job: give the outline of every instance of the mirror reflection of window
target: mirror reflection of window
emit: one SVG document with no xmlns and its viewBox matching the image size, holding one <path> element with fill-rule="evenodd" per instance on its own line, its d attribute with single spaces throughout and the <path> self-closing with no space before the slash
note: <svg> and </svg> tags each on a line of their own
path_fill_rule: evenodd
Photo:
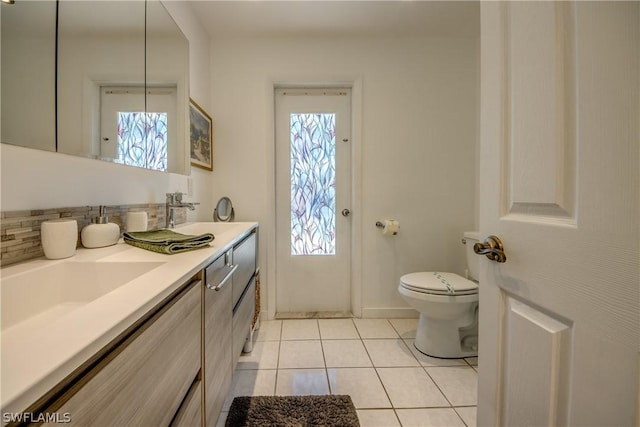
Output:
<svg viewBox="0 0 640 427">
<path fill-rule="evenodd" d="M 167 125 L 167 113 L 123 112 L 118 112 L 118 119 L 117 157 L 114 162 L 127 165 L 161 171 L 167 171 L 167 144 L 168 140 Z"/>
<path fill-rule="evenodd" d="M 176 137 L 176 88 L 172 87 L 160 88 L 151 88 L 147 90 L 147 106 L 139 105 L 141 99 L 138 95 L 145 89 L 132 87 L 119 88 L 103 87 L 101 92 L 100 113 L 101 118 L 100 147 L 100 158 L 108 159 L 121 164 L 160 171 L 168 171 L 168 149 L 170 141 Z"/>
</svg>

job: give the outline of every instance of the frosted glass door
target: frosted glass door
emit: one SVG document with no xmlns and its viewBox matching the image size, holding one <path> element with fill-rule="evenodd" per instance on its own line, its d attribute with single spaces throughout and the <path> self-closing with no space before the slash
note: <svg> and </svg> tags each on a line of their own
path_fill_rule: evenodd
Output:
<svg viewBox="0 0 640 427">
<path fill-rule="evenodd" d="M 351 271 L 350 212 L 351 155 L 350 92 L 344 89 L 300 90 L 276 90 L 276 151 L 277 275 L 276 312 L 350 312 L 350 275 Z"/>
</svg>

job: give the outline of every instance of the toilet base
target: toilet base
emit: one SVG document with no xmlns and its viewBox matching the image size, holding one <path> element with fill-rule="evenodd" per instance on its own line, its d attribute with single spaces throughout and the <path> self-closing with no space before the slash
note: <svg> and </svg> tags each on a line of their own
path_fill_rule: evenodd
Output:
<svg viewBox="0 0 640 427">
<path fill-rule="evenodd" d="M 446 321 L 441 321 L 431 318 L 429 319 L 421 313 L 416 333 L 416 337 L 414 343 L 415 348 L 426 355 L 438 358 L 455 358 L 476 357 L 478 345 L 478 326 L 477 319 L 467 326 L 459 327 L 456 322 Z"/>
</svg>

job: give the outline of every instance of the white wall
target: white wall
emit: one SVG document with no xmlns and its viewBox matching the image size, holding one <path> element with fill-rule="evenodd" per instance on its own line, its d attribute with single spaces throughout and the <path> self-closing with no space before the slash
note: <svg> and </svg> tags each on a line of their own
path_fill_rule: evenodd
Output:
<svg viewBox="0 0 640 427">
<path fill-rule="evenodd" d="M 418 270 L 438 270 L 464 273 L 464 248 L 460 241 L 464 230 L 476 228 L 476 152 L 478 125 L 478 40 L 467 38 L 290 39 L 229 39 L 211 40 L 211 111 L 216 127 L 214 179 L 211 184 L 214 198 L 228 194 L 233 200 L 238 220 L 257 220 L 261 223 L 260 264 L 269 297 L 263 297 L 263 305 L 273 315 L 274 249 L 274 196 L 273 83 L 310 83 L 355 82 L 360 88 L 356 115 L 361 117 L 360 128 L 354 131 L 362 137 L 356 140 L 356 196 L 361 202 L 360 210 L 354 210 L 356 244 L 362 260 L 354 265 L 354 278 L 362 284 L 361 296 L 364 316 L 402 315 L 407 305 L 395 291 L 401 274 Z M 401 222 L 401 233 L 395 237 L 382 236 L 373 224 L 383 218 L 395 218 Z"/>
<path fill-rule="evenodd" d="M 183 32 L 189 41 L 190 69 L 189 81 L 190 91 L 190 97 L 208 112 L 211 106 L 210 99 L 210 63 L 209 59 L 210 49 L 210 41 L 208 35 L 201 25 L 190 6 L 181 0 L 173 0 L 171 1 L 163 1 L 164 5 Z M 210 184 L 214 176 L 211 172 L 192 167 L 190 178 L 192 185 L 192 193 L 185 199 L 200 203 L 195 212 L 187 210 L 188 220 L 193 221 L 211 221 L 214 207 L 216 200 L 212 199 Z M 186 193 L 188 188 L 180 190 Z"/>
<path fill-rule="evenodd" d="M 7 211 L 104 204 L 164 203 L 166 192 L 180 191 L 188 192 L 187 176 L 162 173 L 77 157 L 0 144 L 1 179 L 0 210 Z M 206 106 L 209 101 L 208 56 L 209 52 L 208 37 L 199 24 L 188 4 L 176 1 L 166 3 L 167 8 L 190 41 L 190 89 L 191 97 L 198 99 Z M 202 202 L 195 212 L 189 212 L 189 220 L 207 220 L 213 209 L 211 200 L 207 190 L 211 175 L 192 170 L 194 195 L 187 199 Z"/>
</svg>

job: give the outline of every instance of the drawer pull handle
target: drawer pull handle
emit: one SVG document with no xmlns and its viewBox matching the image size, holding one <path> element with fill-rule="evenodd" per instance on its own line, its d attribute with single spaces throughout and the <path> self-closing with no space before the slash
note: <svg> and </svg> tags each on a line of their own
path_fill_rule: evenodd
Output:
<svg viewBox="0 0 640 427">
<path fill-rule="evenodd" d="M 220 283 L 215 286 L 212 286 L 208 284 L 206 285 L 208 289 L 215 290 L 213 291 L 218 291 L 222 289 L 233 275 L 237 269 L 239 265 L 234 265 L 231 270 Z"/>
</svg>

